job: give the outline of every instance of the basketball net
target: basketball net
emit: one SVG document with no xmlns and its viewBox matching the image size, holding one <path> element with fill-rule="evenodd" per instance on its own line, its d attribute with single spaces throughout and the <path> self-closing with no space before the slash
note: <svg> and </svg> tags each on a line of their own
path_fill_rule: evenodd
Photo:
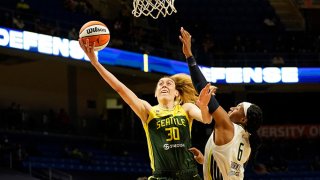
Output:
<svg viewBox="0 0 320 180">
<path fill-rule="evenodd" d="M 168 15 L 170 15 L 174 12 L 175 13 L 177 12 L 174 6 L 174 0 L 133 0 L 133 8 L 132 14 L 136 17 L 140 17 L 141 15 L 150 16 L 155 19 L 156 19 L 161 15 L 164 17 Z"/>
</svg>

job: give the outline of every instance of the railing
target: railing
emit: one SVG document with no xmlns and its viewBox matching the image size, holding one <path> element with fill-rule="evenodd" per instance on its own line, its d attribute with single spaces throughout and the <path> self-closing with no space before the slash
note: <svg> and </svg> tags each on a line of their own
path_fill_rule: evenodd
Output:
<svg viewBox="0 0 320 180">
<path fill-rule="evenodd" d="M 50 168 L 46 169 L 34 169 L 32 168 L 32 164 L 30 161 L 29 166 L 29 172 L 30 176 L 31 176 L 43 179 L 44 180 L 71 180 L 73 179 L 72 175 L 55 169 Z"/>
<path fill-rule="evenodd" d="M 314 8 L 319 9 L 320 7 L 320 1 L 318 0 L 294 0 L 297 5 L 302 8 Z"/>
</svg>

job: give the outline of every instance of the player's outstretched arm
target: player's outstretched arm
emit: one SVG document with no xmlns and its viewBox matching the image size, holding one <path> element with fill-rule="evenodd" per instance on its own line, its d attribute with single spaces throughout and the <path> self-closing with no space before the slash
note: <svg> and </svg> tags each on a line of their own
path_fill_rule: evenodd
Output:
<svg viewBox="0 0 320 180">
<path fill-rule="evenodd" d="M 196 62 L 196 59 L 192 56 L 191 45 L 191 36 L 189 32 L 187 31 L 182 27 L 181 27 L 180 31 L 181 35 L 180 34 L 179 38 L 182 43 L 182 50 L 187 60 L 188 66 L 193 84 L 197 91 L 199 93 L 207 84 L 208 83 L 201 71 Z M 214 97 L 210 99 L 208 107 L 209 107 L 209 112 L 212 113 L 219 107 L 219 104 L 217 100 Z"/>
<path fill-rule="evenodd" d="M 106 82 L 119 94 L 122 98 L 132 109 L 142 121 L 146 121 L 147 120 L 148 112 L 151 107 L 151 105 L 147 102 L 138 98 L 135 93 L 134 93 L 121 82 L 110 72 L 100 64 L 96 55 L 93 48 L 95 45 L 94 43 L 91 47 L 89 44 L 89 40 L 83 40 L 79 39 L 79 43 L 81 47 L 90 60 L 91 63 L 99 73 Z"/>
<path fill-rule="evenodd" d="M 206 80 L 200 69 L 197 64 L 196 59 L 192 56 L 191 45 L 191 37 L 190 33 L 183 28 L 180 29 L 181 36 L 180 34 L 179 38 L 183 45 L 182 50 L 184 54 L 187 59 L 188 66 L 192 80 L 193 84 L 196 89 L 200 94 L 199 99 L 201 99 L 201 95 L 207 97 L 206 101 L 202 107 L 200 105 L 200 108 L 203 114 L 202 118 L 207 118 L 209 112 L 212 116 L 215 121 L 215 126 L 216 128 L 220 128 L 229 131 L 233 131 L 233 126 L 229 118 L 227 113 L 219 104 L 217 100 L 210 89 L 210 85 Z M 208 107 L 206 112 L 206 106 Z"/>
</svg>

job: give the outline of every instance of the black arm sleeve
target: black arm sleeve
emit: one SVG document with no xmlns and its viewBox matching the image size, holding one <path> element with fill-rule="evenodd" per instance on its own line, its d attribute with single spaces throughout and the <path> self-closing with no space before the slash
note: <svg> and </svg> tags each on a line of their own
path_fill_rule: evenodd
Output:
<svg viewBox="0 0 320 180">
<path fill-rule="evenodd" d="M 199 68 L 194 57 L 192 56 L 188 58 L 187 59 L 188 66 L 190 73 L 190 74 L 193 84 L 196 89 L 198 93 L 205 87 L 208 82 L 207 81 L 202 73 Z M 212 96 L 208 105 L 210 115 L 211 114 L 219 107 L 219 104 L 215 97 L 216 96 Z"/>
</svg>

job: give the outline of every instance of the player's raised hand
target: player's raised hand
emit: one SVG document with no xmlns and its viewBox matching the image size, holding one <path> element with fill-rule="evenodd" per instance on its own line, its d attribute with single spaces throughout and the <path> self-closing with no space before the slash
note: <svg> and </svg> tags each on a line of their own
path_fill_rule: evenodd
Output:
<svg viewBox="0 0 320 180">
<path fill-rule="evenodd" d="M 181 36 L 180 34 L 179 38 L 183 45 L 182 48 L 182 50 L 186 58 L 187 58 L 192 56 L 191 45 L 191 36 L 188 31 L 186 31 L 182 26 L 180 30 Z"/>
<path fill-rule="evenodd" d="M 80 38 L 78 41 L 80 45 L 80 46 L 88 57 L 90 59 L 91 63 L 98 63 L 98 59 L 97 59 L 94 49 L 95 45 L 95 41 L 92 46 L 89 43 L 89 39 L 84 38 Z"/>
</svg>

